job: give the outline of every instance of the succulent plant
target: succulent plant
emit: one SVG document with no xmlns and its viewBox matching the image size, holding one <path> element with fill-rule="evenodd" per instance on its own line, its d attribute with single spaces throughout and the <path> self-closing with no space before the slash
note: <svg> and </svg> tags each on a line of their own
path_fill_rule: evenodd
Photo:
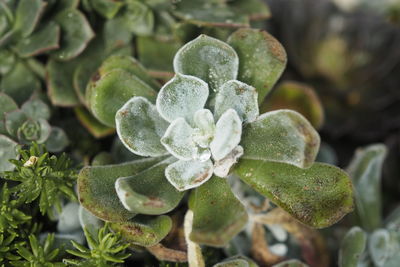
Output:
<svg viewBox="0 0 400 267">
<path fill-rule="evenodd" d="M 68 144 L 68 138 L 65 133 L 64 130 L 58 127 L 53 127 L 47 122 L 50 118 L 51 114 L 49 106 L 37 95 L 34 95 L 19 108 L 12 98 L 3 93 L 0 93 L 0 101 L 1 105 L 0 110 L 0 140 L 3 155 L 0 161 L 0 172 L 10 170 L 14 167 L 8 160 L 17 158 L 17 145 L 19 144 L 24 145 L 31 144 L 31 142 L 36 142 L 40 144 L 45 144 L 48 149 L 53 152 L 61 152 Z"/>
<path fill-rule="evenodd" d="M 175 77 L 163 86 L 156 97 L 156 92 L 136 65 L 118 64 L 119 68 L 103 66 L 97 78 L 88 92 L 93 114 L 101 121 L 112 126 L 116 125 L 118 134 L 123 144 L 134 153 L 147 158 L 121 164 L 87 167 L 82 170 L 78 179 L 79 200 L 82 206 L 101 219 L 112 222 L 111 227 L 121 232 L 130 243 L 147 247 L 154 246 L 164 238 L 171 228 L 171 219 L 164 214 L 173 210 L 180 204 L 186 190 L 191 188 L 188 204 L 194 215 L 190 239 L 196 243 L 214 246 L 223 246 L 242 229 L 247 220 L 247 211 L 231 191 L 226 176 L 233 180 L 239 178 L 300 221 L 313 227 L 320 228 L 333 224 L 352 209 L 352 187 L 347 174 L 334 166 L 314 162 L 319 146 L 319 136 L 307 120 L 296 112 L 285 109 L 258 115 L 258 105 L 268 93 L 282 72 L 286 63 L 285 51 L 275 39 L 263 30 L 239 29 L 230 36 L 227 43 L 202 35 L 182 47 L 177 53 L 174 60 Z"/>
<path fill-rule="evenodd" d="M 43 65 L 35 56 L 46 54 L 57 60 L 65 61 L 77 56 L 83 51 L 87 43 L 94 35 L 90 26 L 82 13 L 77 9 L 78 1 L 57 1 L 31 0 L 20 0 L 16 1 L 2 1 L 0 5 L 0 20 L 1 22 L 0 33 L 1 74 L 0 90 L 8 94 L 19 103 L 28 99 L 31 93 L 40 89 L 40 80 L 45 78 L 45 73 Z"/>
</svg>

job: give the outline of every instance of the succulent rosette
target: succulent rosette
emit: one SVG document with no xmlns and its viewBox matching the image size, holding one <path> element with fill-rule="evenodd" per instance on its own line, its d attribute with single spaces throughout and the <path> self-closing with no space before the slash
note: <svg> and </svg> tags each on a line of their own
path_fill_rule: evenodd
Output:
<svg viewBox="0 0 400 267">
<path fill-rule="evenodd" d="M 134 244 L 149 247 L 153 246 L 162 240 L 172 228 L 172 221 L 166 213 L 172 212 L 181 203 L 185 193 L 189 191 L 188 206 L 193 212 L 193 226 L 189 238 L 196 243 L 214 246 L 224 246 L 244 227 L 248 218 L 246 209 L 231 191 L 228 179 L 240 179 L 303 223 L 316 228 L 326 227 L 336 222 L 352 209 L 353 204 L 351 183 L 346 173 L 334 166 L 315 162 L 320 140 L 318 133 L 302 115 L 292 110 L 280 110 L 259 114 L 259 105 L 279 78 L 286 64 L 286 55 L 282 46 L 270 35 L 263 31 L 248 29 L 239 29 L 229 37 L 227 43 L 202 35 L 185 45 L 176 53 L 173 64 L 176 75 L 157 92 L 144 82 L 148 77 L 142 75 L 137 66 L 128 69 L 127 64 L 117 67 L 103 66 L 90 92 L 93 113 L 99 118 L 115 124 L 119 138 L 130 151 L 145 158 L 122 164 L 86 167 L 81 171 L 78 181 L 79 198 L 83 207 L 102 220 L 111 221 L 114 228 L 122 231 L 127 239 Z M 127 77 L 124 81 L 117 79 L 111 83 L 113 77 Z M 109 120 L 115 115 L 115 123 Z"/>
</svg>

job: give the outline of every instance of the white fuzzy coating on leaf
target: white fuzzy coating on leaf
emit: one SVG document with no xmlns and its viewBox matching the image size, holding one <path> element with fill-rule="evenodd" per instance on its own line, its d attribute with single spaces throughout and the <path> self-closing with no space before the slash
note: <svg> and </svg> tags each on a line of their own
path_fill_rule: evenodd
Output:
<svg viewBox="0 0 400 267">
<path fill-rule="evenodd" d="M 220 160 L 215 162 L 214 165 L 214 173 L 216 176 L 224 178 L 227 177 L 231 168 L 238 160 L 243 154 L 244 152 L 243 148 L 239 145 L 231 151 L 227 156 Z"/>
<path fill-rule="evenodd" d="M 161 139 L 161 142 L 168 151 L 175 157 L 181 160 L 191 160 L 196 158 L 198 153 L 198 148 L 192 137 L 195 130 L 182 118 L 178 118 L 172 122 Z"/>
<path fill-rule="evenodd" d="M 160 140 L 169 124 L 158 114 L 158 113 L 154 105 L 144 97 L 132 97 L 116 114 L 116 127 L 117 133 L 122 143 L 132 152 L 138 155 L 143 156 L 156 157 L 168 154 L 163 145 L 161 144 Z"/>
<path fill-rule="evenodd" d="M 165 170 L 165 175 L 168 180 L 177 190 L 182 191 L 197 187 L 204 183 L 212 177 L 213 171 L 213 165 L 211 159 L 203 162 L 197 160 L 189 161 L 180 161 L 182 160 L 176 162 L 169 165 Z"/>
<path fill-rule="evenodd" d="M 229 109 L 221 116 L 216 125 L 216 129 L 214 138 L 210 145 L 211 152 L 213 157 L 216 161 L 220 160 L 227 156 L 239 143 L 241 138 L 242 130 L 242 122 L 236 111 L 233 109 Z"/>
<path fill-rule="evenodd" d="M 253 87 L 242 82 L 235 80 L 231 80 L 222 85 L 218 91 L 215 101 L 215 105 L 214 114 L 216 119 L 219 119 L 222 114 L 227 110 L 231 108 L 236 111 L 243 122 L 251 122 L 256 120 L 259 114 L 258 101 L 258 95 L 257 90 Z"/>
<path fill-rule="evenodd" d="M 196 112 L 194 116 L 194 125 L 198 128 L 194 128 L 193 139 L 200 147 L 204 148 L 208 148 L 211 141 L 212 141 L 214 134 L 215 130 L 215 126 L 214 117 L 210 110 L 206 109 L 201 109 Z"/>
<path fill-rule="evenodd" d="M 178 74 L 163 86 L 158 94 L 156 102 L 157 110 L 164 119 L 171 122 L 178 118 L 183 117 L 190 123 L 192 123 L 195 112 L 203 108 L 207 100 L 209 93 L 208 84 L 196 77 L 187 75 Z"/>
<path fill-rule="evenodd" d="M 239 58 L 235 50 L 226 43 L 214 38 L 204 35 L 200 35 L 199 37 L 189 42 L 179 49 L 174 58 L 173 64 L 175 73 L 178 73 L 195 76 L 207 82 L 213 91 L 217 91 L 220 86 L 227 81 L 238 78 L 237 77 L 239 66 Z"/>
</svg>

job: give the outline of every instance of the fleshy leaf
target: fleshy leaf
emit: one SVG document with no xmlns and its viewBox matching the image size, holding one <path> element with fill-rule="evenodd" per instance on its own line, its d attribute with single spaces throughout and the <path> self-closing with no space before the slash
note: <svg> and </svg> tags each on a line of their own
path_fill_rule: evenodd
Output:
<svg viewBox="0 0 400 267">
<path fill-rule="evenodd" d="M 17 136 L 20 142 L 24 144 L 29 144 L 33 141 L 35 141 L 40 144 L 45 142 L 49 136 L 51 131 L 51 127 L 47 121 L 43 119 L 35 120 L 31 119 L 27 119 L 18 129 L 17 132 Z"/>
<path fill-rule="evenodd" d="M 50 22 L 45 26 L 41 29 L 30 36 L 26 38 L 21 40 L 16 44 L 15 49 L 19 56 L 24 58 L 34 56 L 55 49 L 59 48 L 60 31 L 60 27 L 56 24 L 54 22 Z"/>
<path fill-rule="evenodd" d="M 111 226 L 112 229 L 121 233 L 125 240 L 133 244 L 141 246 L 148 247 L 158 244 L 170 231 L 172 227 L 172 221 L 169 216 L 164 215 L 158 216 L 153 216 L 139 215 L 126 222 L 122 223 L 113 223 Z"/>
<path fill-rule="evenodd" d="M 204 183 L 210 179 L 213 173 L 213 165 L 211 160 L 203 161 L 196 160 L 190 161 L 186 161 L 180 160 L 176 162 L 169 165 L 165 170 L 165 175 L 167 179 L 177 190 L 182 191 L 197 187 Z"/>
<path fill-rule="evenodd" d="M 375 144 L 362 149 L 357 150 L 356 154 L 347 169 L 355 187 L 356 197 L 356 210 L 360 220 L 361 226 L 368 231 L 375 229 L 381 225 L 382 210 L 381 195 L 381 177 L 382 167 L 386 154 L 386 147 L 382 144 Z"/>
<path fill-rule="evenodd" d="M 339 253 L 339 267 L 356 267 L 361 255 L 364 251 L 366 247 L 367 240 L 367 236 L 365 232 L 360 228 L 356 226 L 352 228 L 347 232 L 342 241 Z"/>
<path fill-rule="evenodd" d="M 169 183 L 165 177 L 165 168 L 176 160 L 171 157 L 134 176 L 124 177 L 117 179 L 115 186 L 118 196 L 125 208 L 132 212 L 141 214 L 152 215 L 157 215 L 166 213 L 174 209 L 178 205 L 184 194 L 179 192 Z"/>
<path fill-rule="evenodd" d="M 115 190 L 115 181 L 120 177 L 126 177 L 130 175 L 135 175 L 161 161 L 164 158 L 153 158 L 149 159 L 144 159 L 121 164 L 90 167 L 86 167 L 82 169 L 78 177 L 78 190 L 79 200 L 82 206 L 96 216 L 106 221 L 118 222 L 122 222 L 127 220 L 135 215 L 124 208 L 119 199 Z"/>
<path fill-rule="evenodd" d="M 97 138 L 101 138 L 115 133 L 115 129 L 110 127 L 106 126 L 98 121 L 94 116 L 83 107 L 77 107 L 73 109 L 77 118 L 80 122 L 93 136 Z M 133 153 L 128 152 L 131 154 Z"/>
<path fill-rule="evenodd" d="M 214 38 L 204 35 L 200 35 L 200 36 L 184 45 L 176 54 L 173 63 L 175 72 L 183 74 L 196 76 L 206 82 L 214 92 L 217 92 L 219 87 L 226 82 L 230 80 L 235 80 L 237 76 L 239 65 L 239 59 L 234 49 L 227 44 Z"/>
<path fill-rule="evenodd" d="M 258 92 L 258 101 L 260 104 L 272 88 L 281 75 L 286 66 L 287 58 L 285 50 L 277 40 L 267 32 L 254 29 L 244 28 L 236 31 L 229 37 L 228 42 L 236 51 L 240 59 L 238 79 L 239 80 L 256 88 Z"/>
<path fill-rule="evenodd" d="M 184 217 L 184 231 L 185 241 L 187 245 L 187 253 L 188 263 L 190 266 L 197 267 L 205 267 L 205 264 L 203 256 L 201 251 L 201 247 L 197 244 L 194 242 L 190 240 L 190 234 L 192 230 L 193 220 L 193 213 L 194 212 L 189 209 L 186 213 Z"/>
<path fill-rule="evenodd" d="M 243 159 L 251 159 L 273 161 L 291 164 L 303 168 L 311 167 L 317 155 L 320 143 L 320 138 L 317 132 L 305 118 L 300 114 L 294 111 L 288 110 L 279 110 L 266 113 L 262 115 L 255 121 L 244 126 L 241 144 L 244 149 Z"/>
<path fill-rule="evenodd" d="M 213 267 L 258 267 L 258 265 L 251 259 L 241 255 L 237 256 L 231 257 L 217 264 L 213 265 Z"/>
<path fill-rule="evenodd" d="M 14 100 L 12 98 L 5 94 L 0 92 L 0 134 L 5 134 L 6 132 L 4 121 L 5 115 L 5 113 L 7 113 L 18 109 L 18 107 Z"/>
<path fill-rule="evenodd" d="M 262 105 L 260 108 L 260 112 L 262 113 L 274 110 L 284 109 L 288 109 L 296 111 L 303 115 L 314 127 L 318 129 L 322 126 L 324 119 L 324 111 L 321 102 L 313 88 L 305 84 L 290 81 L 286 81 L 281 84 L 277 86 L 268 98 Z"/>
<path fill-rule="evenodd" d="M 244 207 L 231 191 L 230 187 L 227 180 L 214 177 L 212 177 L 208 182 L 192 191 L 189 202 L 189 206 L 194 214 L 192 231 L 189 238 L 194 242 L 206 245 L 220 247 L 225 246 L 234 236 L 240 232 L 247 222 L 248 216 Z"/>
<path fill-rule="evenodd" d="M 292 259 L 294 260 L 290 260 L 284 261 L 280 263 L 274 265 L 271 267 L 306 267 L 310 266 L 296 259 Z"/>
<path fill-rule="evenodd" d="M 250 122 L 254 121 L 258 117 L 259 113 L 257 98 L 258 94 L 255 88 L 239 81 L 233 80 L 227 82 L 220 87 L 216 96 L 215 103 L 214 114 L 217 121 L 222 114 L 226 111 L 231 108 L 235 110 L 243 122 Z"/>
<path fill-rule="evenodd" d="M 162 144 L 160 140 L 169 124 L 160 117 L 154 105 L 149 102 L 145 97 L 133 97 L 117 112 L 115 117 L 117 133 L 121 141 L 129 150 L 138 155 L 143 156 L 150 156 L 154 157 L 167 154 L 167 152 Z"/>
<path fill-rule="evenodd" d="M 16 159 L 18 158 L 17 147 L 18 144 L 9 138 L 3 135 L 0 135 L 0 172 L 6 171 L 10 171 L 14 169 L 14 165 L 8 161 L 11 159 Z"/>
<path fill-rule="evenodd" d="M 214 165 L 214 174 L 218 176 L 219 177 L 227 177 L 229 173 L 231 168 L 238 160 L 243 154 L 244 153 L 243 149 L 244 148 L 239 145 L 230 152 L 227 156 L 220 160 L 215 162 Z"/>
<path fill-rule="evenodd" d="M 368 244 L 368 249 L 371 256 L 372 260 L 375 265 L 376 266 L 380 267 L 384 266 L 386 261 L 392 256 L 390 234 L 386 229 L 376 229 L 370 236 Z"/>
<path fill-rule="evenodd" d="M 116 69 L 109 72 L 102 76 L 98 80 L 91 83 L 89 104 L 92 112 L 97 119 L 104 124 L 111 127 L 115 127 L 115 114 L 128 100 L 135 96 L 142 96 L 151 100 L 155 98 L 156 92 L 151 87 L 135 76 L 124 70 L 120 69 Z"/>
<path fill-rule="evenodd" d="M 161 139 L 161 142 L 168 151 L 174 156 L 179 159 L 184 160 L 188 160 L 195 159 L 198 154 L 198 148 L 192 137 L 195 130 L 182 118 L 178 118 L 170 124 L 164 135 Z"/>
<path fill-rule="evenodd" d="M 79 220 L 80 225 L 82 229 L 86 228 L 86 230 L 90 232 L 94 237 L 96 232 L 97 234 L 99 230 L 104 224 L 104 222 L 92 214 L 80 205 L 79 208 L 78 214 Z"/>
<path fill-rule="evenodd" d="M 50 110 L 47 104 L 43 102 L 40 98 L 36 97 L 35 97 L 24 103 L 21 107 L 21 109 L 25 114 L 27 116 L 34 119 L 41 119 L 48 120 L 50 117 Z"/>
<path fill-rule="evenodd" d="M 154 16 L 152 10 L 148 6 L 143 3 L 139 1 L 127 1 L 126 4 L 125 11 L 121 15 L 124 23 L 129 30 L 135 34 L 141 36 L 145 36 L 149 35 L 153 32 L 154 24 Z"/>
<path fill-rule="evenodd" d="M 49 136 L 45 142 L 46 149 L 51 152 L 60 152 L 64 150 L 67 145 L 68 147 L 69 141 L 69 140 L 66 134 L 62 128 L 56 127 L 51 127 L 51 131 Z"/>
<path fill-rule="evenodd" d="M 203 81 L 193 76 L 178 74 L 163 86 L 158 94 L 156 103 L 158 111 L 163 118 L 169 122 L 176 120 L 178 118 L 184 118 L 189 123 L 193 122 L 194 114 L 199 110 L 203 108 L 207 100 L 209 92 L 208 85 Z"/>
<path fill-rule="evenodd" d="M 46 4 L 41 0 L 32 0 L 28 1 L 19 1 L 16 11 L 15 15 L 14 30 L 19 32 L 22 37 L 26 37 L 30 35 L 34 30 L 38 22 L 41 15 Z"/>
<path fill-rule="evenodd" d="M 289 164 L 259 160 L 250 160 L 242 158 L 234 170 L 234 174 L 238 175 L 244 182 L 292 215 L 296 219 L 305 224 L 317 228 L 322 228 L 327 227 L 337 222 L 345 215 L 353 210 L 353 190 L 351 182 L 347 174 L 342 170 L 334 166 L 321 163 L 314 163 L 310 168 L 306 169 L 299 168 L 293 165 Z"/>
<path fill-rule="evenodd" d="M 81 12 L 75 9 L 68 9 L 56 15 L 55 20 L 60 26 L 64 36 L 61 41 L 60 48 L 56 51 L 52 53 L 55 58 L 62 61 L 66 61 L 71 59 L 79 55 L 86 47 L 89 42 L 94 36 L 93 30 L 91 28 L 89 23 Z"/>
<path fill-rule="evenodd" d="M 95 11 L 102 15 L 104 17 L 108 19 L 110 19 L 114 17 L 121 8 L 123 5 L 123 3 L 118 1 L 110 0 L 94 0 L 96 1 L 91 1 L 91 5 Z"/>
<path fill-rule="evenodd" d="M 215 135 L 213 140 L 210 145 L 211 152 L 214 159 L 218 161 L 222 159 L 230 153 L 239 143 L 241 138 L 242 130 L 242 122 L 239 117 L 236 111 L 232 109 L 228 109 L 220 118 L 217 122 L 216 125 Z"/>
<path fill-rule="evenodd" d="M 17 133 L 18 129 L 28 118 L 25 114 L 25 113 L 18 109 L 5 114 L 5 126 L 7 131 L 9 135 L 13 137 L 17 137 Z"/>
<path fill-rule="evenodd" d="M 81 230 L 81 227 L 79 219 L 79 209 L 80 205 L 75 202 L 71 202 L 66 204 L 66 205 L 62 207 L 62 211 L 59 216 L 57 224 L 57 231 L 64 233 L 70 233 L 79 230 Z"/>
<path fill-rule="evenodd" d="M 196 112 L 194 116 L 194 124 L 197 128 L 194 129 L 194 132 L 192 137 L 196 144 L 203 148 L 208 148 L 211 141 L 212 141 L 214 134 L 215 130 L 215 126 L 214 117 L 210 110 L 206 109 L 201 109 Z"/>
</svg>

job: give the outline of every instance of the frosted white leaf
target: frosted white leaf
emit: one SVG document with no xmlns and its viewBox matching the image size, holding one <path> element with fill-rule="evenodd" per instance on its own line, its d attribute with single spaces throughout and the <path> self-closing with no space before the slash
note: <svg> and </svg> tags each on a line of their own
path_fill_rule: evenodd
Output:
<svg viewBox="0 0 400 267">
<path fill-rule="evenodd" d="M 155 157 L 168 154 L 163 145 L 161 144 L 160 140 L 169 124 L 158 114 L 155 106 L 149 102 L 145 97 L 132 97 L 116 114 L 116 125 L 117 133 L 121 141 L 129 150 L 137 155 Z"/>
<path fill-rule="evenodd" d="M 191 160 L 196 158 L 198 153 L 198 148 L 192 137 L 194 130 L 183 118 L 178 118 L 172 122 L 161 139 L 161 142 L 164 146 L 172 155 L 181 160 Z"/>
<path fill-rule="evenodd" d="M 179 49 L 174 58 L 174 62 L 173 63 L 175 72 L 178 73 L 195 76 L 207 82 L 213 91 L 217 91 L 220 86 L 227 81 L 232 80 L 237 78 L 239 66 L 239 59 L 235 50 L 227 44 L 217 39 L 204 35 L 200 35 L 199 37 L 189 42 Z"/>
<path fill-rule="evenodd" d="M 60 215 L 59 214 L 59 219 L 57 224 L 57 228 L 58 232 L 65 233 L 69 233 L 81 229 L 78 213 L 79 208 L 79 204 L 75 202 L 70 202 L 62 208 L 62 211 Z"/>
<path fill-rule="evenodd" d="M 214 173 L 216 176 L 223 177 L 227 177 L 231 168 L 238 160 L 243 154 L 244 152 L 243 148 L 239 145 L 231 151 L 227 156 L 220 160 L 215 162 L 214 165 Z"/>
<path fill-rule="evenodd" d="M 288 234 L 286 231 L 281 225 L 277 224 L 267 224 L 268 229 L 270 230 L 276 239 L 280 242 L 285 242 L 287 238 Z"/>
<path fill-rule="evenodd" d="M 216 125 L 215 135 L 210 145 L 211 152 L 214 159 L 218 161 L 222 159 L 226 156 L 239 144 L 242 132 L 242 123 L 236 111 L 232 109 L 229 109 L 221 116 Z"/>
<path fill-rule="evenodd" d="M 258 101 L 258 94 L 255 88 L 242 82 L 235 80 L 231 80 L 222 85 L 218 91 L 215 101 L 215 105 L 214 114 L 217 120 L 227 110 L 231 108 L 236 111 L 243 122 L 250 122 L 255 121 L 259 114 Z"/>
<path fill-rule="evenodd" d="M 288 250 L 287 246 L 284 244 L 277 243 L 279 244 L 275 244 L 269 247 L 270 251 L 274 254 L 282 257 L 286 255 Z"/>
<path fill-rule="evenodd" d="M 209 147 L 210 142 L 213 138 L 215 129 L 215 124 L 213 115 L 210 110 L 206 109 L 201 109 L 196 112 L 194 116 L 194 123 L 197 128 L 195 128 L 193 135 L 193 139 L 200 147 L 205 148 Z"/>
<path fill-rule="evenodd" d="M 194 217 L 193 211 L 189 210 L 188 210 L 184 218 L 184 232 L 185 240 L 187 244 L 187 248 L 188 262 L 189 266 L 194 267 L 205 267 L 204 259 L 202 255 L 201 248 L 198 244 L 190 240 L 190 233 L 192 232 L 193 224 L 193 215 Z"/>
<path fill-rule="evenodd" d="M 204 183 L 212 177 L 213 171 L 213 165 L 211 159 L 204 162 L 195 160 L 191 161 L 183 161 L 181 160 L 176 162 L 169 165 L 165 170 L 165 175 L 168 180 L 177 190 L 182 191 L 197 187 Z"/>
<path fill-rule="evenodd" d="M 178 118 L 183 117 L 190 123 L 192 123 L 195 112 L 203 108 L 207 100 L 209 93 L 208 84 L 196 77 L 180 74 L 176 74 L 174 78 L 173 78 L 163 86 L 158 94 L 156 102 L 157 110 L 164 119 L 171 122 Z"/>
</svg>

